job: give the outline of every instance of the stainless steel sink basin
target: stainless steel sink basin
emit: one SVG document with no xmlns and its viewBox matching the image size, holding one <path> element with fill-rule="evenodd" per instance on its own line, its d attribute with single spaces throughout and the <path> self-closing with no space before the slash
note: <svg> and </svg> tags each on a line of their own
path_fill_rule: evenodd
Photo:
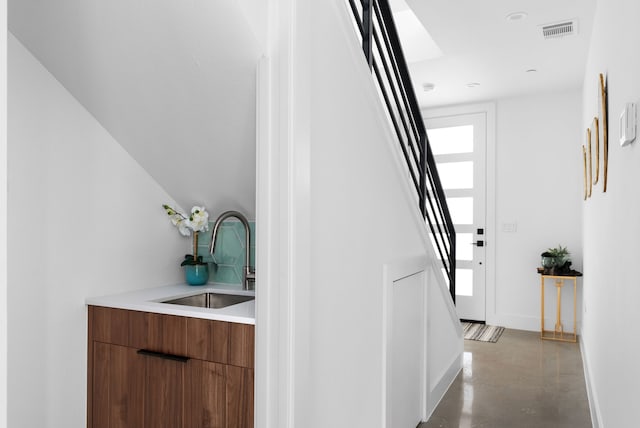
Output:
<svg viewBox="0 0 640 428">
<path fill-rule="evenodd" d="M 162 303 L 208 308 L 218 309 L 252 300 L 254 300 L 255 296 L 224 294 L 208 292 L 190 296 L 164 301 Z"/>
</svg>

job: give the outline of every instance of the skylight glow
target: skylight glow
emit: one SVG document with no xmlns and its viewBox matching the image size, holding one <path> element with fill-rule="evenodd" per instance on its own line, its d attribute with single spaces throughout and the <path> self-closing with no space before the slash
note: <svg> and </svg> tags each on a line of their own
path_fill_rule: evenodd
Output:
<svg viewBox="0 0 640 428">
<path fill-rule="evenodd" d="M 415 14 L 409 7 L 404 0 L 394 0 L 391 5 L 398 33 L 405 56 L 406 62 L 411 63 L 434 59 L 443 56 L 442 52 Z"/>
</svg>

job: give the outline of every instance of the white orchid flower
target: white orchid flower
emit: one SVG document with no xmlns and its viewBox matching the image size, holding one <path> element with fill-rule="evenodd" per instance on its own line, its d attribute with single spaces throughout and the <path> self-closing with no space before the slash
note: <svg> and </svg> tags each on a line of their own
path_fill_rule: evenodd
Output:
<svg viewBox="0 0 640 428">
<path fill-rule="evenodd" d="M 209 215 L 206 211 L 205 207 L 195 206 L 191 209 L 191 213 L 188 217 L 182 213 L 165 204 L 163 206 L 173 225 L 177 227 L 181 235 L 186 236 L 190 236 L 193 230 L 193 255 L 186 255 L 184 260 L 181 265 L 195 265 L 206 264 L 198 254 L 198 232 L 209 230 L 209 222 L 208 224 Z"/>
<path fill-rule="evenodd" d="M 180 219 L 177 223 L 176 225 L 181 235 L 185 236 L 189 236 L 191 235 L 191 231 L 190 227 L 189 222 L 188 220 Z"/>
<path fill-rule="evenodd" d="M 208 221 L 209 215 L 204 207 L 196 206 L 192 208 L 190 216 L 188 217 L 183 213 L 178 211 L 167 205 L 163 205 L 163 206 L 173 225 L 177 227 L 181 235 L 186 236 L 191 236 L 191 231 L 196 232 L 207 231 L 209 227 Z"/>
<path fill-rule="evenodd" d="M 189 218 L 189 227 L 195 232 L 208 231 L 208 220 L 209 216 L 204 207 L 194 206 L 191 211 L 191 214 Z"/>
</svg>

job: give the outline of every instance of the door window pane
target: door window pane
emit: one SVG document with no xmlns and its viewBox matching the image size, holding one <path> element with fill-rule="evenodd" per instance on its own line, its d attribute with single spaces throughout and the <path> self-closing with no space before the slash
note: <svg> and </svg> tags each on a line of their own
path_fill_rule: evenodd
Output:
<svg viewBox="0 0 640 428">
<path fill-rule="evenodd" d="M 473 234 L 469 233 L 456 233 L 456 260 L 473 261 L 473 246 L 471 245 L 473 241 Z"/>
<path fill-rule="evenodd" d="M 456 269 L 456 295 L 463 296 L 473 296 L 473 269 Z"/>
<path fill-rule="evenodd" d="M 437 164 L 438 173 L 442 184 L 445 190 L 452 189 L 473 189 L 473 161 L 466 161 L 464 162 L 448 162 L 444 163 L 442 162 Z"/>
<path fill-rule="evenodd" d="M 447 203 L 449 208 L 453 223 L 456 224 L 473 224 L 473 197 L 455 197 L 451 198 L 447 198 Z"/>
<path fill-rule="evenodd" d="M 466 125 L 460 126 L 440 128 L 430 129 L 427 132 L 428 137 L 431 148 L 434 155 L 452 154 L 461 153 L 472 153 L 474 148 L 473 145 L 473 125 Z"/>
</svg>

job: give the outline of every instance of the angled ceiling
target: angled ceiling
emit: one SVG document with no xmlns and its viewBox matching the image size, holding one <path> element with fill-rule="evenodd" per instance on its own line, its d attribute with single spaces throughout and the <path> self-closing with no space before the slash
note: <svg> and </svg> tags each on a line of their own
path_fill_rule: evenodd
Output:
<svg viewBox="0 0 640 428">
<path fill-rule="evenodd" d="M 444 54 L 440 57 L 423 61 L 410 62 L 409 67 L 420 105 L 424 107 L 431 107 L 473 102 L 546 91 L 563 90 L 581 87 L 589 44 L 596 0 L 492 0 L 488 1 L 466 0 L 405 0 Z M 578 19 L 578 35 L 548 40 L 542 38 L 540 25 L 571 19 Z M 526 18 L 510 21 L 505 17 L 514 12 L 526 12 Z M 425 93 L 422 88 L 425 83 L 434 83 L 435 90 Z M 466 87 L 470 83 L 479 83 L 474 87 Z M 533 69 L 537 72 L 526 72 Z"/>
<path fill-rule="evenodd" d="M 186 209 L 195 204 L 204 204 L 214 214 L 227 209 L 238 209 L 253 217 L 255 208 L 255 69 L 260 50 L 255 27 L 245 19 L 242 8 L 251 2 L 246 0 L 241 3 L 216 0 L 194 0 L 186 2 L 169 0 L 142 1 L 138 0 L 8 0 L 9 29 L 171 196 Z"/>
</svg>

